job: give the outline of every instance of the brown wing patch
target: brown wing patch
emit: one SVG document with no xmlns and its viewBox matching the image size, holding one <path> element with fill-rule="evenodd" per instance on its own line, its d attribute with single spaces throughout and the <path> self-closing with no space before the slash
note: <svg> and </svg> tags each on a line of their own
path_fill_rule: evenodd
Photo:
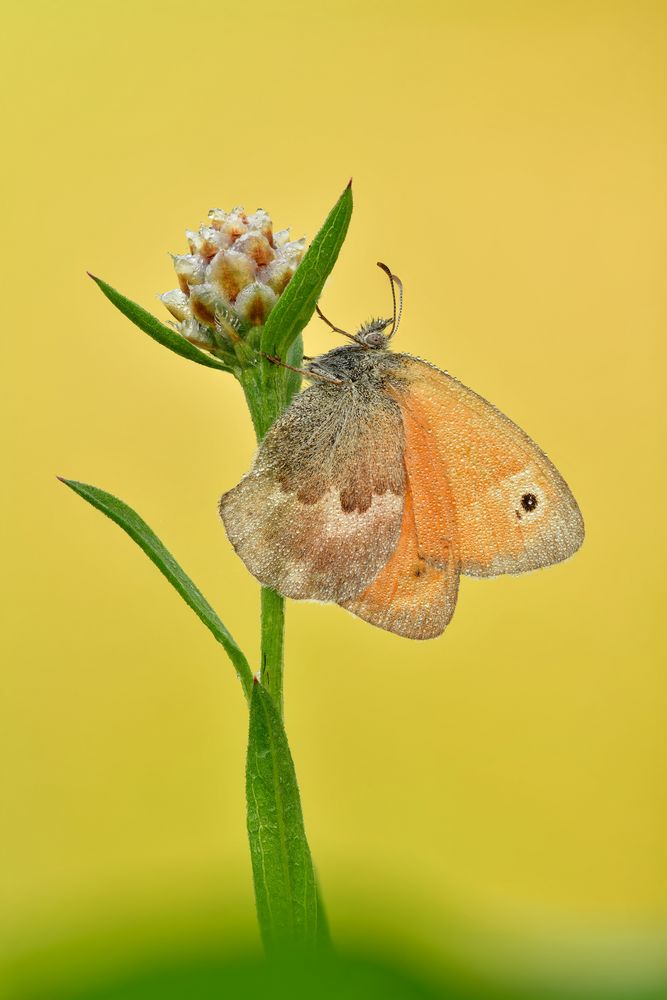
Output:
<svg viewBox="0 0 667 1000">
<path fill-rule="evenodd" d="M 250 571 L 263 584 L 290 598 L 335 601 L 353 598 L 371 582 L 394 550 L 400 533 L 404 500 L 403 433 L 400 411 L 395 402 L 376 391 L 362 395 L 354 390 L 317 384 L 297 396 L 283 416 L 273 425 L 260 447 L 250 472 L 220 500 L 220 512 L 229 538 Z"/>
<path fill-rule="evenodd" d="M 560 561 L 572 555 L 583 541 L 584 529 L 580 511 L 567 485 L 550 461 L 526 434 L 489 403 L 448 375 L 418 359 L 401 354 L 401 364 L 389 390 L 399 403 L 403 414 L 419 424 L 430 440 L 432 459 L 444 465 L 455 510 L 461 559 L 461 571 L 470 575 L 489 576 L 505 573 L 519 573 Z"/>
</svg>

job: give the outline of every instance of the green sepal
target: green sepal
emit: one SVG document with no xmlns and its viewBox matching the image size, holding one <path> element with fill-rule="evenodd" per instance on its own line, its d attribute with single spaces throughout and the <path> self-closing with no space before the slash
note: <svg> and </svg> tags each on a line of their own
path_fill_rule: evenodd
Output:
<svg viewBox="0 0 667 1000">
<path fill-rule="evenodd" d="M 91 274 L 90 276 L 113 305 L 147 335 L 173 352 L 198 364 L 221 371 L 232 372 L 231 365 L 197 348 L 176 331 L 162 323 L 145 309 L 124 296 L 101 279 Z M 230 354 L 230 359 L 234 356 Z"/>
</svg>

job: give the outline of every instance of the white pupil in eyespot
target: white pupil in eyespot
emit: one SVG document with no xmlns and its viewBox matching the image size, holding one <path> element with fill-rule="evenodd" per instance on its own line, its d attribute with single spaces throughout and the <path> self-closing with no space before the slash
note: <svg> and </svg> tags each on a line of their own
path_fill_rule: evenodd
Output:
<svg viewBox="0 0 667 1000">
<path fill-rule="evenodd" d="M 527 492 L 521 498 L 521 506 L 525 512 L 531 512 L 535 510 L 538 505 L 538 500 L 535 494 Z"/>
</svg>

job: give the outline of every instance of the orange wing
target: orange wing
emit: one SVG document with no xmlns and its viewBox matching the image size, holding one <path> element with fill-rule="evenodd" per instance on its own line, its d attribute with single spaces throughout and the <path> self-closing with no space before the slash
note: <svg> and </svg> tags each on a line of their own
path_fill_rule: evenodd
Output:
<svg viewBox="0 0 667 1000">
<path fill-rule="evenodd" d="M 358 596 L 348 601 L 340 602 L 342 606 L 370 623 L 402 636 L 415 639 L 427 639 L 439 636 L 450 621 L 456 605 L 459 575 L 459 562 L 456 526 L 450 489 L 442 471 L 433 462 L 432 443 L 420 423 L 404 412 L 406 492 L 400 537 L 393 554 L 373 582 Z"/>
<path fill-rule="evenodd" d="M 400 355 L 401 362 L 389 390 L 399 404 L 405 421 L 416 422 L 430 444 L 423 461 L 446 477 L 454 510 L 462 573 L 479 576 L 524 572 L 560 561 L 575 553 L 584 539 L 583 517 L 568 487 L 551 462 L 522 430 L 485 400 L 442 371 L 410 355 Z"/>
</svg>

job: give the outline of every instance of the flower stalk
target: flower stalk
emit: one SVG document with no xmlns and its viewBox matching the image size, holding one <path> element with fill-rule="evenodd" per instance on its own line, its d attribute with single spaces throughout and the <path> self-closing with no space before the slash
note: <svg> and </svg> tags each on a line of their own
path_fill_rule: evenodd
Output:
<svg viewBox="0 0 667 1000">
<path fill-rule="evenodd" d="M 283 696 L 284 646 L 285 599 L 275 591 L 262 586 L 261 593 L 261 663 L 260 674 L 261 682 L 269 693 L 281 717 L 284 715 Z"/>
<path fill-rule="evenodd" d="M 105 296 L 142 331 L 172 352 L 209 369 L 233 374 L 242 386 L 257 438 L 260 442 L 300 387 L 300 374 L 268 359 L 275 356 L 298 369 L 302 361 L 302 332 L 309 321 L 347 233 L 352 210 L 351 185 L 347 186 L 306 253 L 304 240 L 290 241 L 288 231 L 274 234 L 270 217 L 261 210 L 249 216 L 240 208 L 228 213 L 213 209 L 206 224 L 188 235 L 189 252 L 173 258 L 179 286 L 161 297 L 173 320 L 169 327 L 97 277 L 93 278 Z M 250 715 L 246 779 L 248 830 L 258 920 L 264 944 L 270 950 L 297 943 L 317 947 L 328 941 L 328 931 L 304 827 L 296 775 L 283 724 L 283 691 L 285 600 L 268 587 L 261 590 L 261 615 L 259 680 L 254 676 L 249 661 L 211 605 L 142 518 L 125 503 L 97 487 L 74 481 L 64 481 L 75 492 L 121 527 L 144 551 L 225 650 L 242 685 Z"/>
<path fill-rule="evenodd" d="M 255 364 L 241 371 L 240 378 L 255 431 L 258 443 L 262 440 L 269 428 L 286 407 L 291 397 L 298 388 L 299 379 L 294 380 L 294 374 L 261 357 Z M 261 682 L 270 695 L 282 719 L 284 713 L 283 699 L 285 599 L 270 588 L 262 587 L 260 607 L 260 676 Z"/>
</svg>

